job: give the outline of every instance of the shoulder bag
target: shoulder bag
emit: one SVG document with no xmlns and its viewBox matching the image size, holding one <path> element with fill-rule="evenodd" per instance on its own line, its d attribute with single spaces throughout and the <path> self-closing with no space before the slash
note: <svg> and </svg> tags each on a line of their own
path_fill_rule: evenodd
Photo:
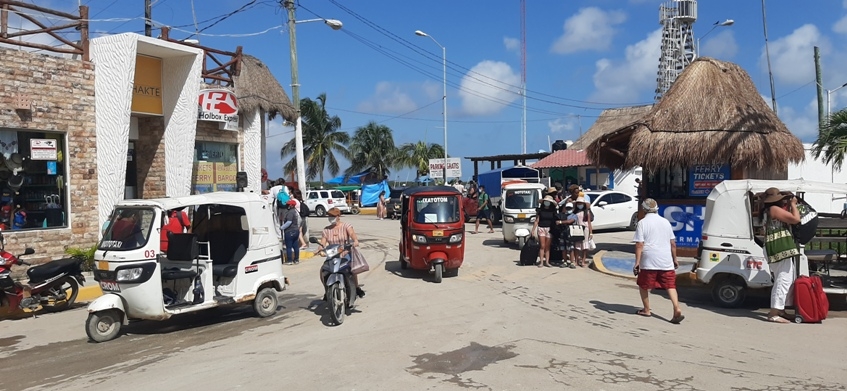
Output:
<svg viewBox="0 0 847 391">
<path fill-rule="evenodd" d="M 355 247 L 351 247 L 350 254 L 351 252 L 351 272 L 354 274 L 359 274 L 364 272 L 369 271 L 369 266 L 361 252 Z"/>
<path fill-rule="evenodd" d="M 765 249 L 768 263 L 776 263 L 799 255 L 799 251 L 796 245 L 793 237 L 786 224 L 778 221 L 774 221 L 766 213 L 765 218 L 766 235 L 765 240 Z"/>
</svg>

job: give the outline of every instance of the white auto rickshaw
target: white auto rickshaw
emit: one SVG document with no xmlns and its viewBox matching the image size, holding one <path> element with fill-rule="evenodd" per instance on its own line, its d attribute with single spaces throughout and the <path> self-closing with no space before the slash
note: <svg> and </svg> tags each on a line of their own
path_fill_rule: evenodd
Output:
<svg viewBox="0 0 847 391">
<path fill-rule="evenodd" d="M 278 293 L 286 289 L 286 280 L 283 275 L 280 244 L 274 227 L 275 219 L 267 203 L 259 195 L 251 193 L 216 192 L 206 194 L 172 198 L 122 201 L 117 204 L 107 229 L 96 251 L 94 277 L 105 294 L 88 305 L 89 314 L 85 327 L 88 337 L 95 342 L 103 342 L 116 338 L 128 320 L 165 320 L 175 315 L 238 303 L 250 303 L 259 317 L 267 317 L 277 313 Z M 169 235 L 167 253 L 160 252 L 161 227 L 168 222 L 167 212 L 175 209 L 191 211 L 191 233 L 173 233 Z"/>
<path fill-rule="evenodd" d="M 536 217 L 536 209 L 539 205 L 542 194 L 546 186 L 542 184 L 532 183 L 511 183 L 505 185 L 501 191 L 502 196 L 500 205 L 503 218 L 502 223 L 503 238 L 506 243 L 513 243 L 517 242 L 519 248 L 523 248 L 526 241 L 529 236 Z"/>
<path fill-rule="evenodd" d="M 752 197 L 772 187 L 791 192 L 801 198 L 808 193 L 840 195 L 847 194 L 847 185 L 799 180 L 727 180 L 717 185 L 708 196 L 697 264 L 693 267 L 698 280 L 711 286 L 713 299 L 716 304 L 725 307 L 738 307 L 743 303 L 748 288 L 770 288 L 773 282 L 763 247 L 762 219 Z M 838 253 L 833 250 L 807 250 L 801 245 L 801 256 L 797 270 L 800 275 L 809 275 L 809 261 L 821 266 L 815 272 L 824 271 L 824 292 L 832 294 L 847 294 L 847 276 L 830 276 L 829 263 L 837 260 Z M 819 228 L 830 226 L 847 228 L 847 222 L 838 218 L 820 217 Z"/>
</svg>

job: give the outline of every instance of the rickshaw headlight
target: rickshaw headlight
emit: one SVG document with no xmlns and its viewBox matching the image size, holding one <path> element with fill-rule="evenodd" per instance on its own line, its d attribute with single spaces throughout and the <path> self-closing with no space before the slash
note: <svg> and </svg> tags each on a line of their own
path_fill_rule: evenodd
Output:
<svg viewBox="0 0 847 391">
<path fill-rule="evenodd" d="M 142 274 L 143 270 L 140 266 L 135 268 L 131 268 L 119 270 L 117 272 L 117 281 L 127 281 L 136 280 L 140 278 Z"/>
<path fill-rule="evenodd" d="M 504 218 L 504 222 L 509 223 L 514 223 L 514 218 L 513 216 L 505 215 Z"/>
<path fill-rule="evenodd" d="M 424 244 L 428 241 L 427 240 L 426 236 L 422 235 L 413 234 L 412 236 L 412 240 L 417 243 Z"/>
<path fill-rule="evenodd" d="M 451 235 L 449 241 L 450 243 L 454 243 L 461 242 L 463 235 L 463 234 L 459 233 L 461 234 L 455 234 Z"/>
</svg>

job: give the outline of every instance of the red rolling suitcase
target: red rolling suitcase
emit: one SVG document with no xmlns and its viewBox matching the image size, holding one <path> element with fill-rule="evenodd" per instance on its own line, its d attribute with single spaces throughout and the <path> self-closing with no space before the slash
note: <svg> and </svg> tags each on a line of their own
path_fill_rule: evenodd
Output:
<svg viewBox="0 0 847 391">
<path fill-rule="evenodd" d="M 796 323 L 819 323 L 827 317 L 829 306 L 828 300 L 824 291 L 820 277 L 816 276 L 799 276 L 794 284 L 794 303 L 796 311 L 795 320 Z"/>
</svg>

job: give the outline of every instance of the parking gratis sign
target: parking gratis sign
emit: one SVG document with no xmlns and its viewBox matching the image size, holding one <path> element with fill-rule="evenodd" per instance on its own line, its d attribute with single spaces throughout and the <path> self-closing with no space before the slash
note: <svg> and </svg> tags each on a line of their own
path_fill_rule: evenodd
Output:
<svg viewBox="0 0 847 391">
<path fill-rule="evenodd" d="M 658 214 L 670 222 L 674 232 L 677 247 L 684 248 L 697 248 L 701 239 L 703 223 L 705 216 L 706 207 L 702 205 L 660 205 Z"/>
<path fill-rule="evenodd" d="M 730 179 L 730 167 L 727 165 L 697 165 L 689 168 L 689 196 L 695 196 L 704 197 L 708 196 L 713 188 L 723 181 Z"/>
<path fill-rule="evenodd" d="M 433 179 L 443 179 L 444 158 L 439 158 L 437 159 L 429 159 L 429 177 Z M 461 170 L 461 158 L 447 158 L 447 174 L 448 178 L 460 178 L 462 173 Z"/>
</svg>

